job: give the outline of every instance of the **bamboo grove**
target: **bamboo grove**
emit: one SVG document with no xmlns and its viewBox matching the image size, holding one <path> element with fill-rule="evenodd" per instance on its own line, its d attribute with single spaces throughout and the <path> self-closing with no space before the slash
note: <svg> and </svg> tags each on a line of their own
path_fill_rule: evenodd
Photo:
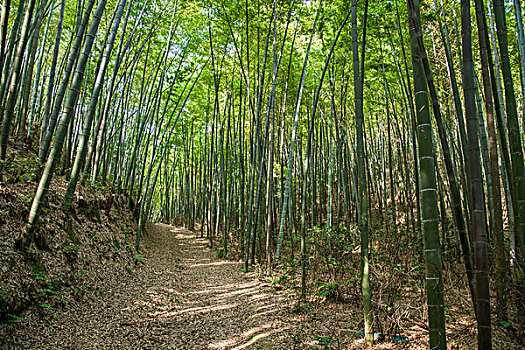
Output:
<svg viewBox="0 0 525 350">
<path fill-rule="evenodd" d="M 69 181 L 62 210 L 69 213 L 85 186 L 106 187 L 125 193 L 138 221 L 136 250 L 147 220 L 180 223 L 206 237 L 221 256 L 242 259 L 246 272 L 257 264 L 269 274 L 282 267 L 296 266 L 300 274 L 300 299 L 305 302 L 309 294 L 308 274 L 312 272 L 309 255 L 313 232 L 319 232 L 329 245 L 337 235 L 353 239 L 359 254 L 357 270 L 366 342 L 373 342 L 377 311 L 374 290 L 374 261 L 400 266 L 401 256 L 414 255 L 423 263 L 430 349 L 446 349 L 446 283 L 443 270 L 453 268 L 464 282 L 477 324 L 479 349 L 492 349 L 491 329 L 495 322 L 512 320 L 522 335 L 525 324 L 525 170 L 523 153 L 525 76 L 525 39 L 520 1 L 487 0 L 327 1 L 250 1 L 2 0 L 0 27 L 1 110 L 0 177 L 9 182 L 4 170 L 17 158 L 28 152 L 34 160 L 34 179 L 38 184 L 20 244 L 24 250 L 31 245 L 50 184 L 58 176 Z M 388 257 L 377 256 L 377 246 L 387 247 Z"/>
</svg>

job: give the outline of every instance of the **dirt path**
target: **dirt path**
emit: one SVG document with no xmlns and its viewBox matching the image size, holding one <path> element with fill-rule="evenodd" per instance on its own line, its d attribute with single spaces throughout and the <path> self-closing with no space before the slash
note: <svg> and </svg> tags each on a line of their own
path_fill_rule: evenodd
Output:
<svg viewBox="0 0 525 350">
<path fill-rule="evenodd" d="M 125 321 L 121 323 L 130 347 L 188 349 L 242 349 L 273 334 L 277 335 L 283 326 L 279 320 L 279 315 L 285 305 L 281 305 L 283 297 L 272 293 L 251 275 L 246 275 L 241 272 L 239 263 L 220 260 L 216 259 L 213 252 L 207 248 L 206 241 L 183 229 L 162 225 L 155 225 L 155 232 L 151 234 L 147 263 L 150 277 L 145 283 L 142 296 L 130 307 L 125 310 Z"/>
<path fill-rule="evenodd" d="M 166 225 L 156 224 L 151 226 L 144 242 L 147 247 L 145 255 L 146 262 L 137 271 L 116 276 L 105 276 L 111 281 L 106 288 L 87 300 L 73 301 L 65 307 L 28 314 L 14 325 L 12 335 L 15 348 L 34 349 L 270 349 L 323 348 L 320 344 L 323 340 L 332 337 L 334 348 L 340 348 L 342 337 L 334 337 L 335 330 L 345 325 L 352 315 L 335 305 L 329 305 L 300 314 L 293 313 L 293 299 L 287 297 L 285 291 L 276 292 L 252 274 L 240 272 L 241 264 L 217 259 L 204 241 L 187 230 Z"/>
</svg>

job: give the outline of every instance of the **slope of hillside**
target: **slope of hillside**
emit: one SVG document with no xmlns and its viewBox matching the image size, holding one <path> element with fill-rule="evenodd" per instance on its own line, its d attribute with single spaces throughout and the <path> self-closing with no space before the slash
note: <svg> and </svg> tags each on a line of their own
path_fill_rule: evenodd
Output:
<svg viewBox="0 0 525 350">
<path fill-rule="evenodd" d="M 19 155 L 7 163 L 6 175 L 0 185 L 0 268 L 0 345 L 5 346 L 7 335 L 20 319 L 23 312 L 36 313 L 49 312 L 58 307 L 72 303 L 77 303 L 104 293 L 105 285 L 111 280 L 134 272 L 141 264 L 141 256 L 135 252 L 133 246 L 135 229 L 132 214 L 126 209 L 127 198 L 122 195 L 116 195 L 109 190 L 81 187 L 71 211 L 66 216 L 61 209 L 67 183 L 64 178 L 58 177 L 53 182 L 46 200 L 32 246 L 26 252 L 19 249 L 19 241 L 23 234 L 33 195 L 38 184 L 31 179 L 35 163 L 33 155 L 25 156 Z"/>
</svg>

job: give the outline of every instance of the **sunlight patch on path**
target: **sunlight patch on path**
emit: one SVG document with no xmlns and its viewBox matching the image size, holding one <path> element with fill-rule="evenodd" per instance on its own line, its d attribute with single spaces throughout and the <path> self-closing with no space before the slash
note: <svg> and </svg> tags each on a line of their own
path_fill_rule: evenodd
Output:
<svg viewBox="0 0 525 350">
<path fill-rule="evenodd" d="M 253 328 L 238 335 L 222 341 L 210 344 L 208 346 L 209 349 L 224 349 L 228 347 L 234 346 L 248 339 L 258 332 L 260 332 L 272 328 L 273 324 L 265 324 L 265 325 Z"/>
<path fill-rule="evenodd" d="M 211 267 L 225 265 L 234 265 L 239 264 L 238 262 L 230 261 L 217 261 L 219 262 L 206 263 L 194 264 L 189 266 L 190 268 L 197 267 Z"/>
<path fill-rule="evenodd" d="M 224 349 L 234 347 L 230 350 L 239 350 L 244 349 L 252 345 L 258 341 L 268 337 L 274 334 L 279 333 L 288 329 L 292 328 L 291 326 L 275 328 L 274 324 L 269 324 L 269 323 L 262 326 L 255 327 L 236 336 L 214 343 L 208 345 L 208 349 Z"/>
<path fill-rule="evenodd" d="M 250 282 L 242 284 L 234 283 L 217 286 L 209 286 L 208 288 L 201 290 L 195 291 L 191 291 L 190 294 L 209 294 L 221 292 L 223 291 L 226 292 L 230 290 L 234 290 L 251 288 L 260 284 L 257 282 Z M 219 289 L 220 290 L 215 290 L 215 289 Z"/>
<path fill-rule="evenodd" d="M 167 318 L 179 315 L 184 314 L 192 315 L 201 314 L 229 309 L 231 309 L 239 306 L 242 303 L 236 303 L 232 304 L 228 304 L 212 306 L 202 307 L 195 307 L 176 311 L 162 312 L 158 312 L 150 313 L 148 316 L 158 319 Z"/>
<path fill-rule="evenodd" d="M 274 334 L 280 333 L 293 327 L 289 326 L 286 326 L 288 327 L 283 327 L 276 329 L 271 330 L 267 332 L 259 334 L 255 336 L 247 342 L 232 349 L 233 350 L 239 350 L 244 349 L 251 345 L 252 345 L 258 341 L 268 337 Z"/>
</svg>

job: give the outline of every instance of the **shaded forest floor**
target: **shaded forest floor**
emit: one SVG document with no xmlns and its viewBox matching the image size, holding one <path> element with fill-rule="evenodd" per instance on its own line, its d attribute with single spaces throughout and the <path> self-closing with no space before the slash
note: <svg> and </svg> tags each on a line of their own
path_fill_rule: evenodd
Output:
<svg viewBox="0 0 525 350">
<path fill-rule="evenodd" d="M 218 259 L 207 246 L 207 242 L 186 229 L 160 224 L 149 225 L 144 241 L 144 254 L 140 256 L 140 267 L 126 273 L 108 279 L 104 289 L 80 301 L 68 303 L 62 307 L 50 309 L 29 309 L 7 329 L 2 327 L 1 337 L 8 337 L 13 348 L 38 349 L 273 349 L 350 349 L 367 348 L 355 334 L 338 334 L 341 328 L 361 329 L 361 310 L 354 303 L 319 301 L 309 303 L 304 307 L 297 307 L 295 295 L 289 289 L 282 289 L 259 279 L 255 273 L 242 273 L 240 263 Z M 427 335 L 424 322 L 405 329 L 406 342 L 388 340 L 377 344 L 374 349 L 426 349 Z M 475 326 L 472 322 L 460 323 L 449 327 L 452 348 L 475 348 Z"/>
</svg>

